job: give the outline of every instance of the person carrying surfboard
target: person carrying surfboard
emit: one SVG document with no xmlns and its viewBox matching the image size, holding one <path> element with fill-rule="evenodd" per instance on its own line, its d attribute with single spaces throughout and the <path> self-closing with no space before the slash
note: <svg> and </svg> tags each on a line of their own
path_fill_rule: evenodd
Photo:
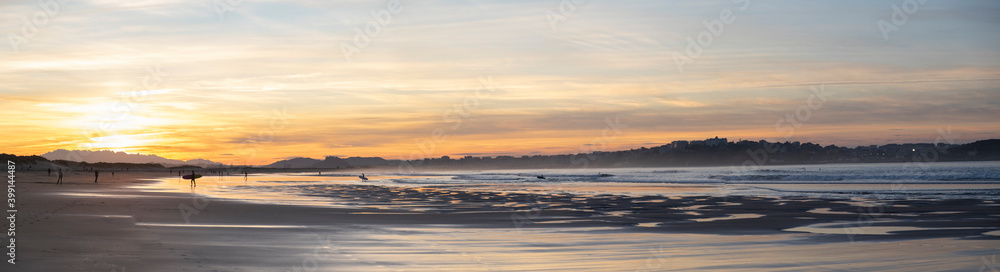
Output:
<svg viewBox="0 0 1000 272">
<path fill-rule="evenodd" d="M 197 187 L 196 186 L 196 180 L 197 176 L 193 170 L 192 169 L 191 178 L 191 186 Z"/>
</svg>

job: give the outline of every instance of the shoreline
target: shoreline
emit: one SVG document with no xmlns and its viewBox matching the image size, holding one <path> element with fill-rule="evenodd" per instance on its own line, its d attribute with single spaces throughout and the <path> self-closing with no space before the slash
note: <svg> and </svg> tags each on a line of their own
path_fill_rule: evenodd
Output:
<svg viewBox="0 0 1000 272">
<path fill-rule="evenodd" d="M 366 166 L 339 168 L 266 168 L 258 166 L 223 167 L 211 168 L 173 170 L 173 174 L 167 168 L 161 169 L 136 168 L 131 172 L 158 173 L 162 172 L 169 176 L 175 174 L 177 170 L 187 172 L 193 170 L 197 172 L 222 171 L 230 171 L 234 177 L 242 170 L 247 170 L 254 174 L 280 174 L 318 172 L 341 173 L 353 173 L 345 175 L 351 176 L 355 173 L 367 172 L 405 175 L 406 173 L 398 172 L 399 168 L 397 164 L 381 166 Z M 743 168 L 747 167 L 756 168 L 802 166 L 833 165 L 860 165 L 907 164 L 911 163 L 920 164 L 995 162 L 1000 162 L 998 159 L 986 159 L 984 160 L 952 160 L 918 161 L 907 160 L 891 161 L 841 162 L 804 162 L 788 163 L 772 162 L 747 166 L 738 164 L 700 165 L 639 165 L 587 167 L 583 169 L 641 169 L 664 168 L 711 168 L 720 167 Z M 523 170 L 577 170 L 581 167 L 541 167 L 535 168 L 527 167 L 469 168 L 437 167 L 425 167 L 415 166 L 412 171 L 405 171 L 411 174 L 426 171 L 494 171 Z M 92 170 L 65 166 L 70 173 L 92 173 Z M 44 173 L 45 171 L 38 168 L 27 170 L 18 167 L 17 171 L 21 173 Z M 104 174 L 109 174 L 112 168 L 97 168 Z M 129 173 L 118 170 L 116 173 Z"/>
<path fill-rule="evenodd" d="M 336 185 L 338 195 L 319 195 L 357 203 L 373 203 L 376 207 L 323 207 L 275 204 L 207 197 L 194 188 L 189 192 L 177 192 L 131 187 L 157 181 L 141 180 L 163 178 L 162 172 L 122 173 L 94 185 L 85 174 L 68 177 L 65 185 L 54 185 L 54 177 L 19 172 L 18 185 L 24 192 L 19 196 L 18 271 L 112 270 L 233 271 L 264 268 L 274 270 L 314 267 L 324 270 L 387 270 L 394 267 L 419 271 L 386 258 L 413 248 L 389 248 L 386 252 L 361 254 L 371 260 L 358 257 L 358 253 L 416 239 L 464 250 L 469 248 L 438 241 L 445 235 L 464 235 L 476 240 L 484 234 L 499 233 L 515 241 L 517 236 L 533 237 L 547 233 L 584 233 L 588 239 L 610 235 L 665 237 L 705 236 L 714 239 L 747 239 L 751 237 L 780 237 L 791 242 L 836 247 L 884 242 L 957 241 L 995 251 L 1000 237 L 981 234 L 998 228 L 1000 218 L 991 213 L 1000 205 L 994 200 L 885 200 L 875 206 L 848 199 L 836 199 L 696 196 L 675 198 L 646 196 L 505 193 L 429 188 L 410 188 L 368 185 Z M 816 234 L 784 231 L 816 225 L 822 231 L 822 224 L 844 224 L 825 228 L 832 231 L 845 230 L 845 234 Z M 443 261 L 453 260 L 465 266 L 483 264 L 457 253 L 441 252 Z M 864 232 L 881 227 L 897 227 L 910 230 L 889 235 Z M 656 254 L 636 252 L 628 262 L 640 263 Z M 420 235 L 449 229 L 456 231 L 431 236 Z M 376 245 L 365 241 L 389 235 Z M 562 252 L 561 247 L 547 247 L 547 251 Z M 594 263 L 609 261 L 596 256 Z M 498 262 L 493 266 L 506 267 L 507 263 Z M 431 247 L 422 250 L 437 252 Z"/>
</svg>

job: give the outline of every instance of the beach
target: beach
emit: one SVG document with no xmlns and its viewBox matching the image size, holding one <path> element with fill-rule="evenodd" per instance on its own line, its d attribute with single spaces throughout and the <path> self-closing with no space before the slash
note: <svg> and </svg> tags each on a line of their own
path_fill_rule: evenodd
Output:
<svg viewBox="0 0 1000 272">
<path fill-rule="evenodd" d="M 5 271 L 686 271 L 991 271 L 997 267 L 994 255 L 1000 254 L 998 201 L 989 197 L 942 199 L 891 199 L 883 200 L 789 196 L 784 197 L 699 194 L 697 188 L 679 189 L 696 193 L 680 195 L 561 192 L 484 189 L 478 186 L 400 186 L 352 181 L 349 176 L 307 177 L 285 175 L 283 180 L 308 183 L 274 190 L 256 189 L 257 195 L 224 193 L 254 184 L 274 181 L 283 175 L 253 174 L 247 182 L 241 176 L 203 177 L 195 188 L 165 172 L 118 172 L 114 178 L 105 172 L 97 185 L 88 171 L 68 175 L 63 186 L 43 172 L 18 172 L 17 264 L 5 266 Z M 613 192 L 635 190 L 627 188 L 608 189 Z"/>
</svg>

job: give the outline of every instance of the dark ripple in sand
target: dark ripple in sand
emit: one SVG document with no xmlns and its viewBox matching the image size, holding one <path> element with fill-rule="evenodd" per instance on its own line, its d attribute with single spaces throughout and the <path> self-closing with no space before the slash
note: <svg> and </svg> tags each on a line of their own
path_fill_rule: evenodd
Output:
<svg viewBox="0 0 1000 272">
<path fill-rule="evenodd" d="M 948 227 L 952 230 L 926 230 L 893 232 L 892 237 L 975 237 L 981 239 L 997 239 L 996 236 L 984 236 L 979 234 L 998 229 L 1000 219 L 991 215 L 997 210 L 992 201 L 972 199 L 939 200 L 935 199 L 903 200 L 878 200 L 875 205 L 846 199 L 823 199 L 803 197 L 776 198 L 735 196 L 723 197 L 696 196 L 680 197 L 646 196 L 557 194 L 475 191 L 467 191 L 445 186 L 435 186 L 420 188 L 346 184 L 300 185 L 267 187 L 253 186 L 258 190 L 331 198 L 353 205 L 377 207 L 381 210 L 419 214 L 464 215 L 478 214 L 502 218 L 484 221 L 482 216 L 452 217 L 450 221 L 472 225 L 490 224 L 494 227 L 515 227 L 507 217 L 518 215 L 524 219 L 517 227 L 539 228 L 554 227 L 615 227 L 643 232 L 675 232 L 725 234 L 766 234 L 781 233 L 786 229 L 822 223 L 838 222 L 859 227 L 872 226 L 909 226 L 921 228 Z M 867 235 L 863 233 L 847 233 L 853 239 L 885 239 L 887 235 Z M 828 209 L 826 213 L 810 212 L 822 208 Z M 758 217 L 734 216 L 748 214 L 763 215 Z"/>
</svg>

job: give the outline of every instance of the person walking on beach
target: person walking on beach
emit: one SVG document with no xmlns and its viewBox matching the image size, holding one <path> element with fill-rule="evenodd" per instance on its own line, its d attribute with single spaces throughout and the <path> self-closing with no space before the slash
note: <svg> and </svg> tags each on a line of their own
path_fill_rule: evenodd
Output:
<svg viewBox="0 0 1000 272">
<path fill-rule="evenodd" d="M 94 183 L 97 183 L 99 175 L 99 170 L 95 170 L 95 179 Z"/>
<path fill-rule="evenodd" d="M 57 184 L 62 184 L 63 178 L 63 174 L 64 176 L 62 169 L 60 168 L 57 175 L 58 175 Z"/>
<path fill-rule="evenodd" d="M 47 176 L 51 176 L 51 171 L 52 173 L 51 168 L 48 168 L 47 172 Z"/>
<path fill-rule="evenodd" d="M 191 176 L 191 186 L 196 187 L 196 180 L 195 182 L 196 177 L 195 173 L 192 169 Z"/>
</svg>

